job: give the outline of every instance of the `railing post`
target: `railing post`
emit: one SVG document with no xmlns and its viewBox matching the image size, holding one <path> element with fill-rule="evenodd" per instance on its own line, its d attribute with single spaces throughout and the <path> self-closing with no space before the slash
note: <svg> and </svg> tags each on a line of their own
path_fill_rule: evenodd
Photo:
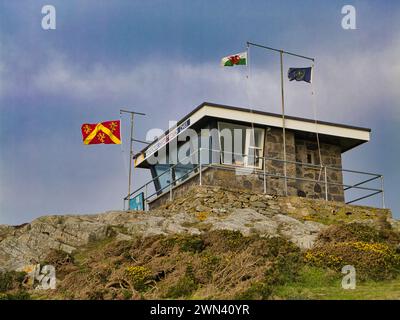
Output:
<svg viewBox="0 0 400 320">
<path fill-rule="evenodd" d="M 263 179 L 264 195 L 266 192 L 266 160 L 264 156 L 263 158 Z"/>
<path fill-rule="evenodd" d="M 199 153 L 200 151 L 199 156 L 199 185 L 202 186 L 202 154 L 201 150 L 202 151 L 200 147 L 199 149 Z"/>
<path fill-rule="evenodd" d="M 325 200 L 328 201 L 328 188 L 327 173 L 327 168 L 325 164 L 324 168 L 324 172 L 325 188 Z"/>
<path fill-rule="evenodd" d="M 145 193 L 144 198 L 145 196 L 144 201 L 144 211 L 148 211 L 147 206 L 148 208 L 147 199 L 148 189 L 148 185 L 146 182 L 145 187 Z"/>
<path fill-rule="evenodd" d="M 170 168 L 170 201 L 172 201 L 172 187 L 173 183 L 172 183 L 173 181 L 172 168 Z"/>
<path fill-rule="evenodd" d="M 199 174 L 199 186 L 201 186 L 201 161 L 199 164 L 199 171 L 200 169 Z"/>
<path fill-rule="evenodd" d="M 384 179 L 383 175 L 380 176 L 381 180 L 381 185 L 382 201 L 382 208 L 385 209 L 385 204 L 384 189 Z"/>
</svg>

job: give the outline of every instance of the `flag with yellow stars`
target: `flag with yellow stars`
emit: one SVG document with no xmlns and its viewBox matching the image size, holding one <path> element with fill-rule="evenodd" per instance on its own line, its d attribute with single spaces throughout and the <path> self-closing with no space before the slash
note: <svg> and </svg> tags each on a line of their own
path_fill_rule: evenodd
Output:
<svg viewBox="0 0 400 320">
<path fill-rule="evenodd" d="M 86 123 L 82 125 L 81 130 L 82 132 L 83 142 L 85 145 L 94 144 L 121 144 L 120 125 L 120 120 L 115 120 L 113 121 L 108 121 L 95 124 L 90 124 Z"/>
</svg>

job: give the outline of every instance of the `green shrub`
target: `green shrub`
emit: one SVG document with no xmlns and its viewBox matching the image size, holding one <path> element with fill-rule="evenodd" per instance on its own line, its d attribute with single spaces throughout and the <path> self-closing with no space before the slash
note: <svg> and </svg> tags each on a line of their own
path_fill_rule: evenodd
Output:
<svg viewBox="0 0 400 320">
<path fill-rule="evenodd" d="M 193 236 L 189 237 L 185 237 L 180 240 L 180 247 L 182 251 L 189 252 L 194 252 L 192 253 L 201 252 L 204 248 L 205 246 L 203 241 L 200 237 L 196 236 Z"/>
<path fill-rule="evenodd" d="M 215 269 L 219 266 L 221 259 L 221 257 L 213 254 L 207 251 L 205 251 L 201 256 L 201 269 L 204 270 L 205 274 L 208 279 L 211 279 L 213 273 Z"/>
<path fill-rule="evenodd" d="M 8 272 L 4 272 L 0 273 L 0 293 L 4 292 L 21 287 L 27 273 L 23 272 L 9 271 Z"/>
<path fill-rule="evenodd" d="M 193 266 L 189 265 L 188 265 L 186 269 L 185 275 L 178 280 L 177 283 L 169 288 L 165 296 L 165 298 L 170 298 L 175 299 L 183 297 L 187 298 L 188 297 L 197 289 L 198 285 L 198 284 L 194 276 Z"/>
<path fill-rule="evenodd" d="M 335 225 L 328 228 L 320 233 L 318 239 L 318 243 L 323 244 L 323 243 L 338 242 L 353 242 L 357 241 L 373 243 L 378 242 L 383 242 L 395 244 L 400 242 L 400 235 L 392 230 L 390 229 L 378 229 L 372 226 L 359 223 L 351 223 L 349 224 Z"/>
<path fill-rule="evenodd" d="M 196 290 L 198 285 L 197 284 L 194 279 L 185 275 L 183 277 L 179 279 L 177 283 L 169 288 L 165 296 L 165 298 L 170 298 L 175 299 L 183 297 L 187 298 L 188 297 Z"/>
<path fill-rule="evenodd" d="M 101 290 L 94 290 L 87 293 L 87 296 L 88 300 L 104 300 L 104 296 L 106 292 L 107 291 L 103 290 L 99 289 Z"/>
<path fill-rule="evenodd" d="M 258 300 L 263 299 L 261 300 L 269 299 L 272 293 L 273 292 L 272 287 L 265 283 L 257 282 L 255 283 L 254 283 L 245 291 L 236 295 L 235 298 L 237 300 Z"/>
<path fill-rule="evenodd" d="M 183 235 L 177 235 L 173 236 L 167 237 L 161 240 L 162 247 L 163 247 L 165 251 L 169 251 L 176 246 L 178 246 L 181 251 L 188 252 L 194 252 L 192 253 L 201 252 L 204 248 L 205 246 L 203 241 L 199 236 Z"/>
<path fill-rule="evenodd" d="M 13 293 L 9 293 L 5 294 L 6 293 L 0 293 L 0 300 L 29 300 L 31 299 L 30 295 L 27 291 L 23 290 L 19 290 L 19 291 Z"/>
<path fill-rule="evenodd" d="M 125 300 L 128 300 L 132 298 L 132 292 L 129 290 L 126 289 L 122 290 L 122 293 Z"/>
<path fill-rule="evenodd" d="M 268 285 L 275 286 L 283 285 L 286 283 L 293 282 L 297 280 L 302 264 L 303 260 L 300 251 L 297 252 L 289 252 L 284 255 L 279 255 L 276 259 L 272 260 L 272 264 L 265 272 L 265 281 Z"/>
<path fill-rule="evenodd" d="M 218 252 L 234 251 L 238 251 L 246 247 L 250 243 L 255 239 L 248 237 L 244 237 L 240 231 L 222 230 L 215 230 L 203 234 L 203 237 L 205 245 L 210 247 L 213 251 Z"/>
</svg>

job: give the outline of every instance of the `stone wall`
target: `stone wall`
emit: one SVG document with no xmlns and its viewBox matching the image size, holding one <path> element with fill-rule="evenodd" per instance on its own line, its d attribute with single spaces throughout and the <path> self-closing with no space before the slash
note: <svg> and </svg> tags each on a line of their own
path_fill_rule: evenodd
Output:
<svg viewBox="0 0 400 320">
<path fill-rule="evenodd" d="M 268 158 L 284 159 L 283 140 L 282 129 L 274 128 L 268 128 L 266 132 L 264 144 L 264 156 Z M 283 178 L 273 177 L 267 177 L 267 194 L 285 195 L 285 181 Z M 285 133 L 286 143 L 286 161 L 296 161 L 295 152 L 295 137 L 293 132 L 287 129 Z M 274 160 L 266 160 L 266 173 L 271 174 L 284 176 L 284 164 L 282 161 Z M 287 179 L 287 187 L 288 195 L 297 195 L 297 190 L 296 181 L 293 179 Z M 290 177 L 295 177 L 296 173 L 296 169 L 295 164 L 287 163 L 286 166 L 286 174 Z"/>
<path fill-rule="evenodd" d="M 315 166 L 321 164 L 339 169 L 340 170 L 327 169 L 328 192 L 328 200 L 344 201 L 344 196 L 343 187 L 335 185 L 329 185 L 330 182 L 333 183 L 343 184 L 343 178 L 341 170 L 341 148 L 337 145 L 324 143 L 320 143 L 322 163 L 319 155 L 317 143 L 315 139 L 309 140 L 298 138 L 292 130 L 286 130 L 286 157 L 287 161 L 294 161 L 304 163 L 304 165 L 287 163 L 286 168 L 288 179 L 287 178 L 288 195 L 293 195 L 311 198 L 321 198 L 325 199 L 325 181 L 324 170 L 318 167 L 307 166 L 307 154 L 312 153 Z M 265 146 L 265 157 L 272 158 L 283 159 L 283 138 L 282 129 L 276 128 L 271 128 L 266 131 Z M 271 194 L 284 195 L 284 179 L 272 177 L 267 177 L 267 193 Z M 284 175 L 284 163 L 277 160 L 266 160 L 266 172 L 273 174 Z M 320 182 L 304 181 L 290 179 L 292 177 L 317 180 Z"/>
<path fill-rule="evenodd" d="M 286 197 L 269 195 L 242 188 L 230 188 L 202 185 L 204 186 L 193 186 L 185 190 L 184 196 L 177 198 L 176 201 L 169 202 L 160 208 L 160 210 L 167 209 L 172 212 L 176 212 L 222 214 L 229 212 L 235 209 L 251 208 L 262 214 L 285 214 L 300 220 L 321 222 L 325 224 L 330 224 L 354 222 L 374 222 L 380 225 L 383 225 L 392 219 L 392 215 L 390 210 L 365 206 L 351 205 L 336 201 L 327 201 L 320 199 L 314 199 L 291 196 Z"/>
<path fill-rule="evenodd" d="M 328 200 L 340 201 L 344 202 L 344 192 L 342 186 L 330 185 L 329 182 L 334 183 L 343 184 L 343 178 L 341 170 L 341 150 L 339 146 L 331 144 L 320 143 L 320 147 L 322 162 L 319 156 L 318 147 L 317 143 L 302 139 L 296 139 L 295 145 L 296 153 L 296 162 L 301 162 L 307 164 L 307 154 L 311 154 L 313 157 L 315 165 L 324 165 L 339 169 L 327 169 L 327 176 L 328 188 L 327 192 L 328 196 Z M 317 180 L 320 182 L 301 181 L 297 181 L 296 185 L 297 191 L 297 195 L 310 198 L 325 198 L 325 172 L 323 168 L 314 167 L 305 165 L 296 165 L 296 176 L 307 179 Z"/>
</svg>

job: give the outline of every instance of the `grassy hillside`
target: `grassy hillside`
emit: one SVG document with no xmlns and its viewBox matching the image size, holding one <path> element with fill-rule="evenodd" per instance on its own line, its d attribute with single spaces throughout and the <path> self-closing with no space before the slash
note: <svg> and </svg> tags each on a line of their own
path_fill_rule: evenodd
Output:
<svg viewBox="0 0 400 320">
<path fill-rule="evenodd" d="M 52 299 L 400 299 L 400 252 L 398 246 L 400 235 L 389 228 L 381 229 L 356 223 L 331 226 L 320 233 L 316 245 L 310 250 L 301 250 L 292 243 L 280 237 L 264 238 L 258 236 L 244 237 L 240 232 L 223 230 L 206 232 L 200 235 L 184 235 L 156 236 L 125 241 L 119 241 L 112 237 L 91 244 L 78 250 L 72 254 L 54 250 L 42 263 L 56 266 L 58 283 L 56 290 L 36 291 L 22 285 L 23 274 L 13 272 L 3 274 L 0 279 L 0 298 L 5 299 L 15 298 Z M 344 290 L 341 286 L 341 267 L 347 264 L 354 265 L 357 271 L 357 288 L 353 290 Z"/>
</svg>

